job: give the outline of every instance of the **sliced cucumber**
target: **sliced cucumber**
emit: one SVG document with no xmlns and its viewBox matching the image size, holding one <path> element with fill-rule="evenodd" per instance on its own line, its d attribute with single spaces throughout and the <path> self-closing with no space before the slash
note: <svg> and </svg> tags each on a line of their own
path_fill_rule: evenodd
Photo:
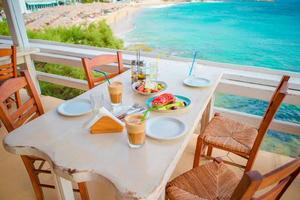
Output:
<svg viewBox="0 0 300 200">
<path fill-rule="evenodd" d="M 156 110 L 161 110 L 159 111 L 166 110 L 171 110 L 173 106 L 174 107 L 181 108 L 181 107 L 185 107 L 185 103 L 182 101 L 177 101 L 177 102 L 165 105 L 166 106 L 160 106 L 152 107 Z"/>
</svg>

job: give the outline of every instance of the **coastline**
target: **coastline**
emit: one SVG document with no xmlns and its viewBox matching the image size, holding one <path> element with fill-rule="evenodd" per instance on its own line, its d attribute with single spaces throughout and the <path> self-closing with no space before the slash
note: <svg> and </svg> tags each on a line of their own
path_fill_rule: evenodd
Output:
<svg viewBox="0 0 300 200">
<path fill-rule="evenodd" d="M 103 17 L 111 28 L 115 36 L 116 36 L 121 39 L 123 39 L 125 44 L 129 44 L 128 43 L 125 39 L 124 35 L 129 32 L 133 30 L 135 26 L 134 22 L 139 13 L 146 9 L 152 8 L 155 9 L 163 8 L 173 6 L 180 4 L 201 3 L 220 3 L 224 1 L 222 0 L 195 0 L 197 1 L 189 0 L 150 0 L 146 1 L 142 1 L 138 3 L 127 4 L 125 7 L 115 12 L 109 14 Z"/>
<path fill-rule="evenodd" d="M 124 35 L 134 29 L 134 21 L 135 19 L 138 15 L 144 8 L 145 7 L 131 6 L 122 9 L 105 17 L 105 20 L 112 30 L 115 36 L 119 38 L 124 39 Z"/>
<path fill-rule="evenodd" d="M 190 2 L 183 0 L 168 1 L 156 0 L 152 0 L 146 2 L 131 4 L 123 8 L 104 17 L 104 18 L 108 24 L 111 28 L 115 36 L 123 40 L 125 44 L 125 46 L 130 45 L 125 39 L 125 34 L 133 30 L 135 26 L 134 22 L 137 16 L 145 9 L 153 8 L 154 9 L 167 7 L 172 6 L 179 4 L 190 3 Z"/>
<path fill-rule="evenodd" d="M 89 3 L 83 4 L 69 5 L 47 8 L 42 9 L 36 12 L 24 14 L 24 20 L 27 28 L 31 30 L 40 30 L 40 29 L 63 26 L 70 26 L 84 24 L 88 25 L 88 24 L 99 21 L 104 20 L 113 28 L 115 34 L 119 35 L 122 31 L 123 33 L 125 28 L 129 27 L 125 25 L 123 29 L 118 25 L 124 23 L 125 18 L 129 25 L 131 20 L 141 9 L 152 6 L 159 6 L 163 5 L 174 4 L 174 2 L 165 2 L 161 0 L 150 0 L 146 2 L 144 1 L 137 3 Z"/>
<path fill-rule="evenodd" d="M 125 40 L 125 34 L 131 31 L 135 28 L 135 26 L 134 22 L 136 18 L 144 9 L 156 9 L 168 7 L 177 5 L 181 4 L 200 3 L 213 3 L 211 2 L 217 3 L 222 2 L 224 1 L 216 0 L 202 0 L 198 1 L 178 0 L 171 0 L 167 1 L 159 0 L 150 0 L 146 1 L 142 1 L 138 3 L 127 4 L 124 8 L 122 8 L 119 10 L 109 14 L 103 17 L 111 28 L 115 36 L 123 40 L 125 44 L 125 47 L 131 44 Z M 145 45 L 143 44 L 137 44 L 140 45 Z"/>
<path fill-rule="evenodd" d="M 116 35 L 121 35 L 125 32 L 128 32 L 128 30 L 133 28 L 132 20 L 137 16 L 137 13 L 145 8 L 161 8 L 181 4 L 204 2 L 217 2 L 220 0 L 203 0 L 199 1 L 179 0 L 141 0 L 135 3 L 80 3 L 73 5 L 69 5 L 46 8 L 40 9 L 39 11 L 31 13 L 24 13 L 24 20 L 27 28 L 31 30 L 40 30 L 40 29 L 63 26 L 68 26 L 84 24 L 88 24 L 99 21 L 104 20 L 112 27 L 113 31 Z"/>
</svg>

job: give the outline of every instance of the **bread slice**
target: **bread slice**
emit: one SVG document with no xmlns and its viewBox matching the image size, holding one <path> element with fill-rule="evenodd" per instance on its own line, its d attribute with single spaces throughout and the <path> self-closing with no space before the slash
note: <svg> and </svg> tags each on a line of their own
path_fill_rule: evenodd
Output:
<svg viewBox="0 0 300 200">
<path fill-rule="evenodd" d="M 122 132 L 124 127 L 122 126 L 117 122 L 109 116 L 102 116 L 101 118 L 97 120 L 95 124 L 91 126 L 90 131 L 92 134 L 105 133 L 109 133 Z"/>
</svg>

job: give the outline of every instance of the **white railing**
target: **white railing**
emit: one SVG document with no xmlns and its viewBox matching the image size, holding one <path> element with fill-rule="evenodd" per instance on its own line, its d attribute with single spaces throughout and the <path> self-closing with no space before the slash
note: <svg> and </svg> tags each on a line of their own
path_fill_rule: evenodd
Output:
<svg viewBox="0 0 300 200">
<path fill-rule="evenodd" d="M 244 66 L 200 60 L 199 63 L 205 67 L 210 67 L 217 68 L 224 72 L 221 82 L 216 90 L 219 92 L 263 100 L 269 100 L 282 75 L 286 74 L 291 76 L 289 87 L 288 94 L 284 102 L 288 104 L 300 105 L 300 73 L 249 66 Z M 111 53 L 116 51 L 111 49 L 99 48 L 81 45 L 64 44 L 60 43 L 38 40 L 30 40 L 30 46 L 34 48 L 39 48 L 41 52 L 32 54 L 32 60 L 48 63 L 59 64 L 82 68 L 81 57 L 92 57 L 96 55 Z M 74 88 L 86 90 L 87 89 L 87 85 L 86 81 L 58 75 L 41 72 L 37 72 L 37 79 L 43 81 L 62 85 Z M 261 117 L 245 113 L 239 112 L 217 107 L 215 107 L 215 111 L 223 113 L 225 115 L 245 121 L 257 127 L 261 119 Z M 280 120 L 274 120 L 271 126 L 271 129 L 287 133 L 296 134 L 300 134 L 300 124 L 293 123 Z M 174 57 L 165 57 L 161 60 L 168 60 L 179 65 L 187 65 L 190 59 Z M 128 64 L 130 60 L 134 59 L 135 55 L 131 52 L 124 51 L 124 62 Z M 5 37 L 0 37 L 0 43 L 11 44 L 10 38 Z M 148 53 L 144 53 L 143 56 L 148 59 L 155 58 L 156 56 Z M 110 67 L 104 66 L 104 68 L 113 69 Z"/>
</svg>

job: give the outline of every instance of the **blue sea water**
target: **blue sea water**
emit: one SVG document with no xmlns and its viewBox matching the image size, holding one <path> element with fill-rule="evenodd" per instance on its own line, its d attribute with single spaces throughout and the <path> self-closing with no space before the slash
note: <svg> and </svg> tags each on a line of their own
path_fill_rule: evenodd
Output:
<svg viewBox="0 0 300 200">
<path fill-rule="evenodd" d="M 136 43 L 144 43 L 157 50 L 179 56 L 190 57 L 195 50 L 199 51 L 199 58 L 215 61 L 248 65 L 269 67 L 275 69 L 280 69 L 300 72 L 300 0 L 281 0 L 276 2 L 237 1 L 217 3 L 192 3 L 160 8 L 150 8 L 143 11 L 137 18 L 135 22 L 135 29 L 126 36 L 126 41 Z"/>
<path fill-rule="evenodd" d="M 141 12 L 135 20 L 135 29 L 124 36 L 127 43 L 142 43 L 152 47 L 156 51 L 178 56 L 187 57 L 191 57 L 194 51 L 199 51 L 198 58 L 207 60 L 230 63 L 271 68 L 291 71 L 300 72 L 300 0 L 281 0 L 272 2 L 246 1 L 230 1 L 211 3 L 190 3 L 158 8 L 148 8 Z M 218 94 L 217 98 L 216 105 L 222 107 L 245 112 L 257 115 L 263 115 L 268 103 L 264 101 L 231 95 Z M 275 151 L 295 156 L 300 153 L 300 137 L 283 134 L 271 130 L 268 134 L 269 143 L 263 147 L 268 150 Z M 300 123 L 300 107 L 296 106 L 283 104 L 275 118 L 296 123 Z M 280 141 L 285 145 L 274 144 L 275 139 L 276 142 Z M 287 146 L 288 150 L 278 150 Z"/>
</svg>

